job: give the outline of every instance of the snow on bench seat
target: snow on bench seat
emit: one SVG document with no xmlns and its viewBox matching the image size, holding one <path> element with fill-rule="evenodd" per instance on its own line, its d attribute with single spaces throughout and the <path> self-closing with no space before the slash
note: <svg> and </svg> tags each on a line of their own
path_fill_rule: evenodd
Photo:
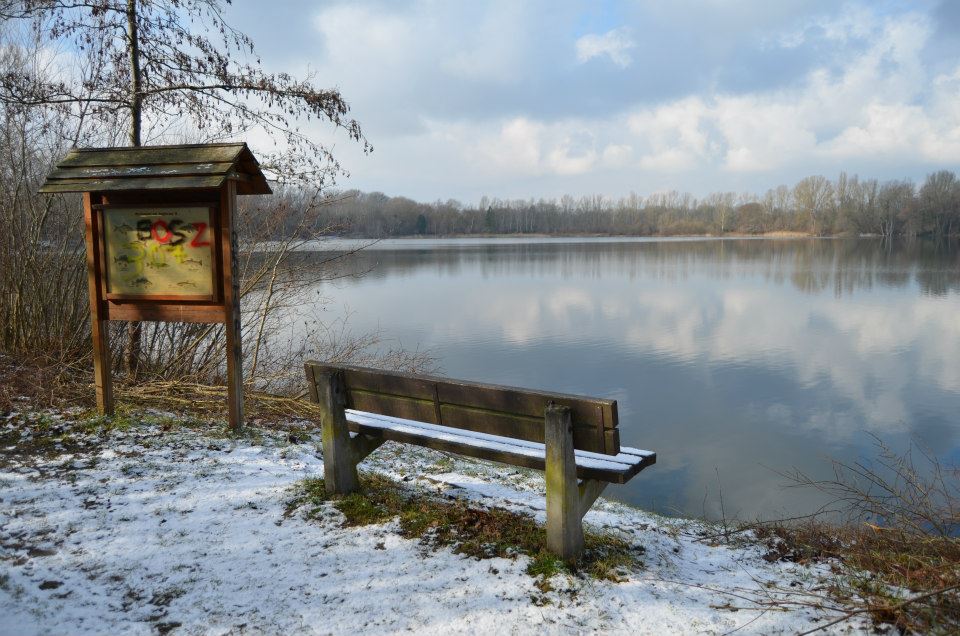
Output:
<svg viewBox="0 0 960 636">
<path fill-rule="evenodd" d="M 356 410 L 348 409 L 344 411 L 352 432 L 395 441 L 404 442 L 510 464 L 543 470 L 545 465 L 545 444 L 489 434 Z M 614 483 L 624 483 L 640 471 L 656 461 L 656 454 L 650 451 L 621 447 L 621 452 L 615 456 L 580 450 L 575 451 L 577 474 L 581 479 L 594 479 Z"/>
</svg>

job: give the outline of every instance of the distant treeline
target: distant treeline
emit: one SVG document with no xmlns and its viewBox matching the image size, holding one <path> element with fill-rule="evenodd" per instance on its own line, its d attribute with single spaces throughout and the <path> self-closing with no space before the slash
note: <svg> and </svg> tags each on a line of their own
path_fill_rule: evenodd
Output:
<svg viewBox="0 0 960 636">
<path fill-rule="evenodd" d="M 748 193 L 720 192 L 701 198 L 675 191 L 642 196 L 634 194 L 617 199 L 597 195 L 551 199 L 509 200 L 483 197 L 477 205 L 465 205 L 455 200 L 424 203 L 376 192 L 345 191 L 331 197 L 326 212 L 339 235 L 373 237 L 505 234 L 542 234 L 673 235 L 786 232 L 801 232 L 816 235 L 856 234 L 949 236 L 960 232 L 960 181 L 953 172 L 944 170 L 930 174 L 918 189 L 911 181 L 880 181 L 841 174 L 834 181 L 822 176 L 809 176 L 792 187 L 781 185 L 760 196 Z"/>
</svg>

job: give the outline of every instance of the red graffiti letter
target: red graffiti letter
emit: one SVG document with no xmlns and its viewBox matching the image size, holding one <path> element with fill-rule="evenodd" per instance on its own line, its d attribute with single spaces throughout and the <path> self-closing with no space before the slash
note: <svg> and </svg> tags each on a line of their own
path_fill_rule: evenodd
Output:
<svg viewBox="0 0 960 636">
<path fill-rule="evenodd" d="M 208 225 L 202 222 L 197 222 L 192 224 L 196 231 L 196 233 L 189 246 L 195 248 L 210 246 L 210 241 L 201 240 L 201 238 Z"/>
<path fill-rule="evenodd" d="M 151 227 L 151 232 L 153 239 L 158 243 L 165 244 L 171 240 L 171 233 L 166 223 L 163 219 L 159 219 L 153 223 Z M 158 228 L 163 228 L 163 235 L 162 238 L 158 232 Z"/>
</svg>

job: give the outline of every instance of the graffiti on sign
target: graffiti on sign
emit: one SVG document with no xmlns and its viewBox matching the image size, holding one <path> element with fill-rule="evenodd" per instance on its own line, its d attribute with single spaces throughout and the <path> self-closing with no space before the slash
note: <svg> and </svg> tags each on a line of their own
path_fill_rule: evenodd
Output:
<svg viewBox="0 0 960 636">
<path fill-rule="evenodd" d="M 107 268 L 107 294 L 113 296 L 148 296 L 163 295 L 211 297 L 214 293 L 213 266 L 213 232 L 209 207 L 161 208 L 111 208 L 104 209 L 105 229 L 105 257 Z"/>
</svg>

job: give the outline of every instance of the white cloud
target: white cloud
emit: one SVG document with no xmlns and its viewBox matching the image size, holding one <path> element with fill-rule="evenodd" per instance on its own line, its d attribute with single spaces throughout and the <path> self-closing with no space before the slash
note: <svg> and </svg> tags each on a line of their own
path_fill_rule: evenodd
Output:
<svg viewBox="0 0 960 636">
<path fill-rule="evenodd" d="M 631 146 L 627 144 L 610 143 L 604 148 L 602 154 L 602 161 L 604 166 L 610 168 L 621 168 L 628 164 L 633 154 L 633 150 Z"/>
<path fill-rule="evenodd" d="M 684 98 L 652 108 L 637 109 L 629 118 L 630 130 L 647 144 L 649 152 L 641 157 L 640 166 L 646 169 L 689 170 L 711 162 L 730 172 L 763 172 L 826 158 L 865 160 L 887 157 L 918 162 L 960 162 L 960 110 L 956 98 L 960 85 L 960 65 L 956 72 L 927 80 L 919 56 L 931 32 L 926 20 L 920 16 L 900 17 L 882 23 L 874 43 L 859 55 L 846 59 L 839 72 L 821 68 L 813 70 L 798 87 L 734 95 L 716 93 L 708 98 Z M 834 25 L 827 32 L 839 34 L 843 30 Z"/>
<path fill-rule="evenodd" d="M 609 31 L 601 35 L 595 34 L 585 35 L 576 40 L 575 45 L 578 62 L 583 63 L 598 57 L 607 56 L 616 65 L 622 68 L 628 68 L 633 62 L 628 50 L 635 48 L 636 44 L 632 38 L 629 29 L 621 27 Z"/>
<path fill-rule="evenodd" d="M 513 176 L 576 175 L 589 173 L 603 162 L 622 162 L 629 153 L 629 145 L 607 145 L 600 151 L 592 122 L 566 120 L 550 123 L 538 122 L 522 116 L 484 126 L 430 122 L 442 129 L 444 138 L 463 152 L 463 159 L 472 163 L 472 169 L 486 174 L 509 174 Z"/>
<path fill-rule="evenodd" d="M 657 108 L 640 110 L 629 117 L 627 121 L 627 127 L 648 150 L 640 159 L 640 167 L 649 170 L 676 171 L 693 169 L 696 165 L 707 158 L 711 149 L 706 131 L 701 127 L 708 112 L 708 106 L 700 99 L 695 97 L 680 100 Z"/>
<path fill-rule="evenodd" d="M 925 61 L 935 29 L 931 16 L 917 10 L 884 13 L 856 1 L 839 9 L 821 3 L 824 13 L 785 19 L 759 36 L 744 27 L 739 41 L 797 63 L 783 72 L 784 81 L 762 81 L 775 72 L 761 64 L 743 68 L 749 88 L 732 89 L 718 78 L 743 59 L 729 57 L 731 38 L 693 44 L 690 57 L 659 58 L 654 66 L 632 63 L 664 49 L 663 30 L 680 26 L 658 20 L 672 13 L 651 9 L 645 23 L 637 14 L 624 13 L 626 26 L 577 38 L 572 64 L 557 63 L 570 47 L 569 35 L 584 11 L 566 6 L 501 2 L 467 9 L 418 0 L 402 8 L 328 4 L 315 18 L 324 52 L 312 60 L 320 82 L 334 77 L 377 150 L 369 158 L 338 138 L 336 152 L 356 178 L 342 184 L 423 198 L 454 196 L 475 202 L 482 194 L 501 196 L 554 196 L 602 191 L 609 195 L 677 189 L 702 195 L 712 190 L 760 190 L 814 173 L 830 174 L 840 169 L 871 175 L 921 178 L 934 167 L 954 168 L 960 164 L 960 66 L 949 69 Z M 649 71 L 704 76 L 702 83 L 680 81 L 672 93 L 641 83 L 660 76 Z M 623 91 L 612 89 L 600 72 L 605 64 L 621 69 Z"/>
<path fill-rule="evenodd" d="M 925 81 L 919 56 L 931 32 L 922 16 L 899 17 L 878 23 L 875 41 L 858 55 L 847 58 L 839 68 L 814 68 L 798 86 L 733 94 L 715 93 L 689 97 L 605 117 L 540 121 L 532 117 L 512 118 L 483 127 L 459 125 L 460 135 L 454 135 L 467 157 L 482 157 L 485 170 L 519 176 L 567 176 L 601 174 L 609 170 L 634 170 L 663 174 L 688 174 L 706 170 L 746 174 L 761 174 L 819 162 L 909 158 L 917 162 L 960 162 L 960 107 L 955 97 L 960 87 L 960 70 Z M 590 40 L 580 51 L 581 60 L 606 54 L 609 50 Z M 829 27 L 830 33 L 843 31 L 839 26 Z M 845 24 L 853 18 L 842 17 Z"/>
</svg>

